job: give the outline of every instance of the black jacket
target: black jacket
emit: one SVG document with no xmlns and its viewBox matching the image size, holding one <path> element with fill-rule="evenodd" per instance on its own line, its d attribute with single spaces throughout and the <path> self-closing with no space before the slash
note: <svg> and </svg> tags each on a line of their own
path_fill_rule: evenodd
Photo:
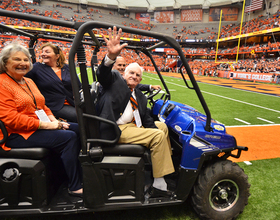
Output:
<svg viewBox="0 0 280 220">
<path fill-rule="evenodd" d="M 97 108 L 99 116 L 106 119 L 116 122 L 120 118 L 124 111 L 130 98 L 131 92 L 128 87 L 126 82 L 118 71 L 112 70 L 112 65 L 106 67 L 103 60 L 99 66 L 97 72 L 97 76 L 98 80 L 102 86 L 102 90 L 99 96 L 99 100 L 97 104 Z M 147 99 L 140 90 L 136 86 L 135 90 L 136 100 L 137 98 L 139 112 L 143 127 L 150 128 L 157 128 L 152 118 L 149 113 L 149 109 L 147 107 Z M 103 139 L 111 140 L 116 137 L 113 130 L 112 126 L 104 123 L 100 123 L 100 134 Z"/>
<path fill-rule="evenodd" d="M 61 69 L 61 73 L 62 81 L 59 78 L 50 66 L 38 62 L 33 65 L 33 69 L 24 76 L 31 78 L 36 84 L 42 94 L 45 98 L 45 102 L 47 106 L 53 111 L 59 111 L 63 106 L 66 99 L 73 107 L 74 105 L 73 91 L 72 88 L 69 67 L 66 63 Z"/>
</svg>

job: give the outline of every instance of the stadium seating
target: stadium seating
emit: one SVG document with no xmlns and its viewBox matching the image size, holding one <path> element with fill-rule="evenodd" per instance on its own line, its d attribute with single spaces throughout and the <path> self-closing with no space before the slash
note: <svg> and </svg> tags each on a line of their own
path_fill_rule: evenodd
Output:
<svg viewBox="0 0 280 220">
<path fill-rule="evenodd" d="M 82 22 L 95 20 L 109 23 L 113 20 L 115 24 L 139 29 L 148 30 L 173 36 L 179 41 L 185 41 L 186 39 L 209 40 L 217 39 L 218 34 L 219 22 L 207 22 L 209 23 L 198 22 L 175 24 L 146 24 L 136 19 L 121 15 L 115 11 L 111 11 L 107 9 L 100 9 L 89 7 L 86 9 L 82 9 L 77 5 L 72 4 L 73 6 L 66 5 L 52 1 L 42 1 L 40 5 L 38 3 L 32 4 L 14 0 L 9 4 L 4 1 L 0 8 L 7 10 L 18 11 L 31 14 L 50 17 L 56 19 L 62 19 L 68 21 Z M 279 72 L 279 60 L 274 57 L 268 58 L 266 54 L 280 51 L 280 42 L 270 42 L 261 45 L 248 42 L 248 45 L 242 45 L 239 49 L 239 54 L 244 54 L 246 58 L 231 66 L 228 64 L 216 64 L 213 58 L 216 54 L 216 48 L 182 48 L 187 57 L 193 59 L 197 59 L 189 62 L 191 69 L 198 74 L 205 75 L 214 75 L 213 73 L 218 70 L 232 70 L 232 68 L 238 71 L 253 71 L 265 73 L 268 72 Z M 280 22 L 279 9 L 275 14 L 268 16 L 260 16 L 243 23 L 242 34 L 279 27 Z M 15 19 L 0 17 L 0 23 L 18 26 L 35 27 L 67 31 L 75 31 L 68 28 L 63 28 L 53 25 L 43 25 L 39 23 Z M 159 68 L 166 71 L 179 71 L 173 64 L 176 59 L 176 55 L 175 51 L 169 51 L 166 58 L 161 55 L 155 55 L 155 60 Z M 237 22 L 223 22 L 220 37 L 236 36 L 240 33 L 240 24 Z M 132 51 L 127 50 L 123 50 L 122 55 L 127 58 L 127 63 L 136 62 L 143 66 L 153 66 L 145 56 L 136 54 Z M 231 48 L 219 48 L 218 53 L 219 56 L 230 56 L 235 55 L 237 51 L 237 47 Z M 65 54 L 67 61 L 71 44 L 63 42 L 53 42 L 62 48 Z M 0 47 L 14 40 L 14 37 L 6 36 L 13 34 L 5 32 L 0 41 Z M 102 62 L 101 61 L 106 52 L 105 48 L 101 48 L 98 54 L 98 62 Z M 87 60 L 90 60 L 92 51 L 90 46 L 86 46 L 86 52 Z M 36 48 L 36 56 L 40 62 L 40 53 L 38 49 L 43 42 L 38 41 Z M 125 32 L 122 37 L 133 38 L 138 38 L 141 36 L 135 36 Z M 107 34 L 107 31 L 100 29 L 96 34 Z M 252 52 L 263 59 L 253 59 Z M 24 44 L 28 45 L 27 39 L 20 39 Z M 236 61 L 232 59 L 225 59 L 226 62 L 232 62 Z"/>
</svg>

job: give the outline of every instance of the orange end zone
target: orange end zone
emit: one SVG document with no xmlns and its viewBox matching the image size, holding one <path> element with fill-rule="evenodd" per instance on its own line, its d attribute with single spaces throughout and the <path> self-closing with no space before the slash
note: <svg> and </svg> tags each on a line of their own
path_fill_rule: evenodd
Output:
<svg viewBox="0 0 280 220">
<path fill-rule="evenodd" d="M 272 125 L 270 126 L 257 126 L 235 127 L 227 127 L 227 132 L 235 137 L 237 141 L 237 146 L 244 146 L 248 147 L 249 151 L 243 151 L 240 158 L 236 159 L 237 158 L 230 157 L 229 159 L 235 162 L 247 161 L 276 158 L 280 156 L 280 140 L 279 136 L 280 130 L 280 125 Z"/>
</svg>

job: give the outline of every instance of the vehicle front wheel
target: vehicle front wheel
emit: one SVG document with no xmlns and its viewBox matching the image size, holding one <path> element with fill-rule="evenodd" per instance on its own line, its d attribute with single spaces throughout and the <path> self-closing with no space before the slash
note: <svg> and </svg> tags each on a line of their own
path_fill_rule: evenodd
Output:
<svg viewBox="0 0 280 220">
<path fill-rule="evenodd" d="M 193 207 L 201 219 L 225 220 L 234 219 L 241 213 L 248 202 L 249 193 L 250 185 L 248 182 L 248 176 L 244 173 L 243 169 L 238 166 L 239 165 L 228 160 L 224 161 L 218 161 L 209 165 L 202 170 L 194 187 L 193 191 L 192 200 Z"/>
</svg>

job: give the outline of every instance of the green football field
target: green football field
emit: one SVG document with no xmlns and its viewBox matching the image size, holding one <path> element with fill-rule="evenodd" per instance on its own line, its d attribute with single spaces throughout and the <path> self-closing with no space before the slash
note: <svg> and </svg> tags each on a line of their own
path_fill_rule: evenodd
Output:
<svg viewBox="0 0 280 220">
<path fill-rule="evenodd" d="M 199 87 L 210 110 L 212 118 L 222 123 L 226 126 L 246 125 L 246 122 L 252 125 L 275 124 L 280 124 L 280 97 L 264 94 L 225 87 L 203 83 L 198 83 Z M 192 106 L 200 112 L 204 113 L 203 109 L 194 90 L 188 89 L 182 79 L 171 77 L 163 76 L 165 82 L 170 92 L 172 101 L 175 101 Z M 160 85 L 163 87 L 159 78 L 156 74 L 148 73 L 144 73 L 142 79 L 142 84 Z M 160 98 L 160 97 L 164 91 L 164 88 L 163 91 L 154 98 Z M 89 81 L 92 82 L 91 74 L 89 71 Z M 187 82 L 191 85 L 189 81 Z"/>
<path fill-rule="evenodd" d="M 227 126 L 246 126 L 248 122 L 252 125 L 280 124 L 280 97 L 263 94 L 202 83 L 198 84 L 211 112 L 213 118 Z M 243 162 L 237 163 L 242 167 L 249 178 L 250 185 L 251 183 L 249 202 L 244 211 L 237 219 L 240 220 L 276 220 L 280 219 L 279 199 L 280 197 L 280 174 L 279 170 L 280 164 L 280 158 L 272 159 L 251 161 L 252 165 L 247 165 Z M 14 217 L 5 218 L 6 220 L 19 219 L 42 219 L 46 220 L 65 219 L 69 220 L 80 219 L 87 220 L 91 219 L 110 220 L 144 220 L 148 219 L 155 220 L 197 220 L 198 218 L 188 201 L 186 203 L 176 206 L 161 207 L 144 209 L 116 211 L 62 216 L 63 215 L 56 216 Z M 171 94 L 171 100 L 180 102 L 191 106 L 202 112 L 203 110 L 194 91 L 187 89 L 181 79 L 163 76 Z M 144 73 L 142 83 L 145 84 L 162 85 L 156 74 Z M 279 138 L 279 131 L 275 130 L 275 138 Z"/>
<path fill-rule="evenodd" d="M 202 83 L 198 83 L 199 87 L 210 110 L 212 117 L 213 118 L 227 126 L 240 125 L 247 125 L 241 122 L 242 121 L 250 123 L 251 125 L 270 124 L 267 120 L 276 124 L 280 124 L 280 97 L 241 90 Z M 171 94 L 171 100 L 186 104 L 191 106 L 203 113 L 203 110 L 194 90 L 187 89 L 182 79 L 170 77 L 163 77 Z M 147 84 L 161 84 L 156 74 L 145 73 L 143 77 L 142 83 Z M 259 118 L 265 119 L 267 121 L 261 120 Z"/>
</svg>

